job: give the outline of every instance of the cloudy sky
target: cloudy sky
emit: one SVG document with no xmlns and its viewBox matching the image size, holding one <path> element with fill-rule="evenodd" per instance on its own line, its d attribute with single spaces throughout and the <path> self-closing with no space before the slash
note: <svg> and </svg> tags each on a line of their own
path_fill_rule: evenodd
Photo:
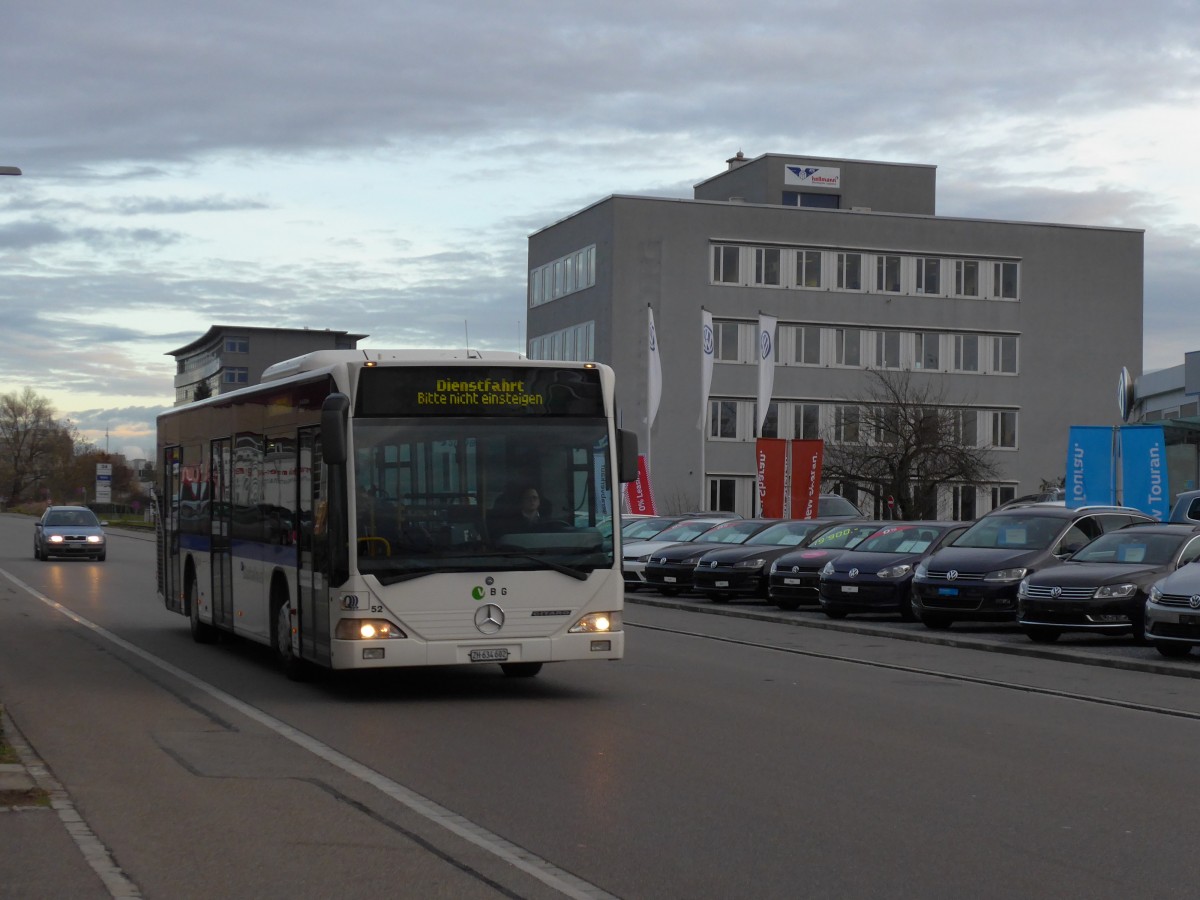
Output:
<svg viewBox="0 0 1200 900">
<path fill-rule="evenodd" d="M 775 152 L 937 165 L 940 215 L 1145 228 L 1145 371 L 1177 365 L 1200 341 L 1192 325 L 1200 267 L 1200 13 L 1196 0 L 1022 0 L 715 3 L 710 0 L 428 2 L 218 0 L 189 4 L 144 0 L 37 0 L 0 12 L 0 165 L 20 166 L 23 176 L 0 179 L 0 394 L 32 386 L 102 448 L 138 455 L 153 448 L 153 416 L 173 401 L 173 359 L 165 355 L 217 324 L 328 328 L 370 333 L 364 347 L 459 346 L 522 350 L 528 234 L 612 193 L 690 197 L 692 185 L 722 170 L 729 155 Z"/>
</svg>

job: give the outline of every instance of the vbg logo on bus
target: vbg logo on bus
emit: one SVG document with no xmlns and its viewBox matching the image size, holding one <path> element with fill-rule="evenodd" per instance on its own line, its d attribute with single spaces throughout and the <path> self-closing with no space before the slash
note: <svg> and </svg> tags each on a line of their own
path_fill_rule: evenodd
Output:
<svg viewBox="0 0 1200 900">
<path fill-rule="evenodd" d="M 488 597 L 507 596 L 507 588 L 491 586 L 489 587 L 477 586 L 472 589 L 472 596 L 474 600 L 481 601 Z"/>
</svg>

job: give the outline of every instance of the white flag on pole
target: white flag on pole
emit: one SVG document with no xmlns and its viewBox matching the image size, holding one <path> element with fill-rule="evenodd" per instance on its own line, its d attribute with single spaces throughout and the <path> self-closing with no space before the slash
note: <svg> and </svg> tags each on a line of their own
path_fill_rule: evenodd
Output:
<svg viewBox="0 0 1200 900">
<path fill-rule="evenodd" d="M 662 391 L 662 370 L 652 308 L 648 305 L 648 345 L 649 349 L 648 370 L 648 429 L 652 427 L 660 404 Z"/>
<path fill-rule="evenodd" d="M 771 399 L 773 388 L 775 347 L 776 317 L 759 313 L 757 348 L 759 356 L 759 370 L 757 408 L 757 435 L 761 436 L 762 428 Z"/>
<path fill-rule="evenodd" d="M 708 400 L 711 386 L 715 349 L 712 313 L 702 308 L 702 358 L 700 415 L 698 425 L 700 429 L 704 428 L 708 411 Z"/>
</svg>

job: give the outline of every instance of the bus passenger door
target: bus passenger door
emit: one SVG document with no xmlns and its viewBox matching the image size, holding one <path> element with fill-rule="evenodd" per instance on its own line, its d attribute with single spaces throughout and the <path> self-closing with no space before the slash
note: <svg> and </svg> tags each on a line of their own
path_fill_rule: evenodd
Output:
<svg viewBox="0 0 1200 900">
<path fill-rule="evenodd" d="M 331 657 L 330 646 L 329 568 L 331 559 L 328 542 L 330 537 L 327 525 L 328 471 L 322 462 L 319 427 L 300 429 L 298 440 L 297 481 L 298 488 L 297 551 L 299 605 L 296 613 L 300 639 L 300 653 L 302 658 L 328 665 Z"/>
<path fill-rule="evenodd" d="M 160 584 L 166 608 L 176 612 L 183 612 L 181 592 L 181 582 L 179 536 L 179 497 L 181 450 L 178 446 L 165 448 L 161 462 L 160 530 L 161 540 L 160 557 L 161 575 Z"/>
<path fill-rule="evenodd" d="M 232 443 L 230 438 L 211 441 L 211 552 L 212 574 L 211 596 L 213 623 L 224 628 L 232 628 L 232 499 L 231 486 L 232 464 Z"/>
</svg>

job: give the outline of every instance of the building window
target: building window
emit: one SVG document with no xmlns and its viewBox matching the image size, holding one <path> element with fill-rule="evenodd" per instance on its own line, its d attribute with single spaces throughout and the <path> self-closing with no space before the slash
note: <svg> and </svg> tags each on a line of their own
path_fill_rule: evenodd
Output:
<svg viewBox="0 0 1200 900">
<path fill-rule="evenodd" d="M 249 341 L 248 337 L 240 336 L 227 336 L 225 339 L 225 352 L 230 353 L 249 353 Z"/>
<path fill-rule="evenodd" d="M 979 337 L 975 335 L 954 335 L 954 371 L 963 372 L 980 372 L 979 359 Z"/>
<path fill-rule="evenodd" d="M 815 440 L 820 438 L 819 419 L 820 405 L 813 403 L 798 403 L 793 405 L 793 438 Z"/>
<path fill-rule="evenodd" d="M 223 372 L 223 377 L 222 379 L 224 384 L 248 384 L 248 369 L 244 367 L 226 367 Z"/>
<path fill-rule="evenodd" d="M 834 406 L 834 439 L 840 443 L 860 443 L 860 409 L 856 406 L 840 406 Z"/>
<path fill-rule="evenodd" d="M 755 264 L 755 278 L 754 283 L 758 285 L 781 286 L 781 264 L 780 257 L 781 251 L 777 248 L 754 248 Z"/>
<path fill-rule="evenodd" d="M 797 286 L 808 288 L 823 288 L 822 267 L 822 252 L 818 250 L 797 250 L 796 255 L 796 281 Z"/>
<path fill-rule="evenodd" d="M 993 371 L 1008 374 L 1017 374 L 1017 338 L 1013 336 L 997 336 L 992 339 Z"/>
<path fill-rule="evenodd" d="M 997 448 L 1015 449 L 1017 445 L 1017 411 L 993 411 L 991 415 L 992 424 L 990 446 Z"/>
<path fill-rule="evenodd" d="M 1003 299 L 1018 299 L 1018 267 L 1016 263 L 1010 262 L 1003 263 L 999 262 L 993 264 L 993 273 L 992 296 Z"/>
<path fill-rule="evenodd" d="M 594 286 L 595 282 L 595 245 L 568 254 L 531 271 L 529 298 L 530 305 L 535 306 L 547 303 L 561 296 Z"/>
<path fill-rule="evenodd" d="M 980 265 L 977 260 L 957 260 L 955 264 L 955 295 L 962 297 L 978 297 L 980 292 L 979 287 L 979 269 Z"/>
<path fill-rule="evenodd" d="M 991 498 L 991 505 L 993 509 L 998 507 L 1015 499 L 1015 486 L 1009 485 L 1001 485 L 997 486 L 992 486 L 990 490 Z"/>
<path fill-rule="evenodd" d="M 940 335 L 935 333 L 915 333 L 914 367 L 918 369 L 937 371 L 940 367 Z"/>
<path fill-rule="evenodd" d="M 881 331 L 874 334 L 875 344 L 874 364 L 876 368 L 885 369 L 900 369 L 900 339 L 901 333 L 897 331 Z"/>
<path fill-rule="evenodd" d="M 711 438 L 733 440 L 737 439 L 737 418 L 738 406 L 737 401 L 729 400 L 715 400 L 710 402 L 710 430 L 709 434 Z"/>
<path fill-rule="evenodd" d="M 779 431 L 779 404 L 776 402 L 770 402 L 767 408 L 766 415 L 763 421 L 761 432 L 759 436 L 766 438 L 777 438 L 780 436 Z M 757 404 L 755 404 L 756 422 L 757 420 Z"/>
<path fill-rule="evenodd" d="M 714 322 L 714 360 L 734 362 L 739 361 L 739 337 L 740 327 L 738 322 Z"/>
<path fill-rule="evenodd" d="M 708 509 L 715 511 L 723 511 L 732 512 L 736 511 L 736 493 L 737 479 L 730 477 L 713 477 L 708 479 L 709 491 Z"/>
<path fill-rule="evenodd" d="M 835 363 L 840 366 L 855 367 L 861 367 L 861 331 L 857 329 L 835 329 Z"/>
<path fill-rule="evenodd" d="M 955 411 L 953 418 L 956 442 L 961 446 L 971 448 L 978 446 L 978 414 L 976 410 L 965 409 Z"/>
<path fill-rule="evenodd" d="M 917 257 L 916 262 L 915 292 L 926 294 L 939 294 L 941 290 L 940 285 L 940 268 L 941 260 L 936 258 Z"/>
<path fill-rule="evenodd" d="M 713 283 L 740 284 L 739 268 L 740 248 L 734 245 L 713 245 Z"/>
<path fill-rule="evenodd" d="M 977 518 L 977 490 L 972 484 L 952 487 L 952 518 L 959 521 L 969 521 Z"/>
<path fill-rule="evenodd" d="M 820 365 L 821 359 L 820 353 L 821 327 L 806 324 L 805 326 L 795 326 L 793 330 L 794 362 L 804 365 Z"/>
<path fill-rule="evenodd" d="M 876 259 L 876 291 L 897 293 L 901 292 L 901 257 L 880 255 Z"/>
<path fill-rule="evenodd" d="M 837 270 L 836 274 L 837 288 L 842 290 L 855 291 L 862 291 L 862 253 L 848 253 L 838 252 L 837 257 Z"/>
</svg>

